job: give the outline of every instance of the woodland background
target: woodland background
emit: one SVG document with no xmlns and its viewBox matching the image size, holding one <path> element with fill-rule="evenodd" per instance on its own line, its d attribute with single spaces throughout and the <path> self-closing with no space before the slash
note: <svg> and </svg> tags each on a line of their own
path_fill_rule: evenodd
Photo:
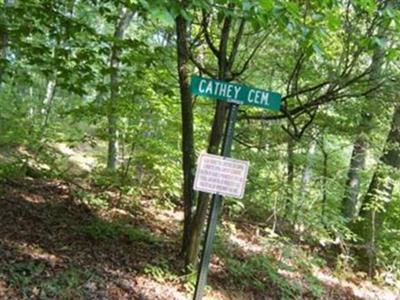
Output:
<svg viewBox="0 0 400 300">
<path fill-rule="evenodd" d="M 231 157 L 251 161 L 244 200 L 225 199 L 210 275 L 209 297 L 225 299 L 302 298 L 358 298 L 354 289 L 343 287 L 343 283 L 328 284 L 315 271 L 326 272 L 332 277 L 350 279 L 361 286 L 360 282 L 372 282 L 381 288 L 391 286 L 393 298 L 399 294 L 400 246 L 400 197 L 398 184 L 400 163 L 399 49 L 400 3 L 394 0 L 315 1 L 233 0 L 208 1 L 128 0 L 3 0 L 0 5 L 0 209 L 0 297 L 87 298 L 97 295 L 118 299 L 132 295 L 172 299 L 180 293 L 192 293 L 197 260 L 210 197 L 192 190 L 196 157 L 202 151 L 219 152 L 226 114 L 226 103 L 192 96 L 189 87 L 191 74 L 248 85 L 282 93 L 282 110 L 275 112 L 241 106 Z M 370 298 L 393 299 L 379 290 Z M 158 283 L 152 292 L 149 281 Z"/>
</svg>

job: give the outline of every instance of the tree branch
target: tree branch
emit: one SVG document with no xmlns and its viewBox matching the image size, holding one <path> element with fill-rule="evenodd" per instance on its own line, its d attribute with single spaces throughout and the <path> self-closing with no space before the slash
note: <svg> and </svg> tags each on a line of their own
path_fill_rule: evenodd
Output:
<svg viewBox="0 0 400 300">
<path fill-rule="evenodd" d="M 207 75 L 212 78 L 216 79 L 216 76 L 209 71 L 208 69 L 201 65 L 201 63 L 196 60 L 193 55 L 192 51 L 189 48 L 188 52 L 189 56 L 190 59 L 199 70 L 201 72 Z"/>
<path fill-rule="evenodd" d="M 305 57 L 305 53 L 303 52 L 301 52 L 291 73 L 289 76 L 287 85 L 286 92 L 288 94 L 293 93 L 293 87 L 291 90 L 292 83 L 295 78 L 298 77 L 298 76 L 300 69 Z"/>
<path fill-rule="evenodd" d="M 243 65 L 243 66 L 240 71 L 236 72 L 231 71 L 231 76 L 230 80 L 233 80 L 243 74 L 247 69 L 250 62 L 253 58 L 266 39 L 268 35 L 265 35 L 261 40 L 256 46 L 253 50 L 252 52 Z"/>
<path fill-rule="evenodd" d="M 207 44 L 213 53 L 217 58 L 221 55 L 220 54 L 218 50 L 212 41 L 207 28 L 208 28 L 209 24 L 209 16 L 205 10 L 203 10 L 203 12 L 202 27 L 206 42 L 207 42 Z"/>
<path fill-rule="evenodd" d="M 366 96 L 380 88 L 383 84 L 381 83 L 365 91 L 357 93 L 345 93 L 339 94 L 339 92 L 342 88 L 335 90 L 331 90 L 324 94 L 319 96 L 313 100 L 306 103 L 298 106 L 288 111 L 281 109 L 281 114 L 273 115 L 247 115 L 245 118 L 249 120 L 277 120 L 281 119 L 288 118 L 289 115 L 294 117 L 294 119 L 305 113 L 308 113 L 322 105 L 345 98 L 356 98 Z"/>
<path fill-rule="evenodd" d="M 224 17 L 224 22 L 222 27 L 220 36 L 219 53 L 218 61 L 219 65 L 219 79 L 222 80 L 226 80 L 225 76 L 226 77 L 229 70 L 228 68 L 228 64 L 227 51 L 229 38 L 232 22 L 232 16 L 228 15 Z M 233 8 L 233 4 L 229 4 L 227 8 L 232 9 Z"/>
<path fill-rule="evenodd" d="M 233 43 L 232 50 L 228 60 L 228 69 L 231 70 L 234 62 L 237 55 L 238 50 L 244 30 L 245 26 L 245 18 L 241 19 L 239 27 L 238 32 L 235 39 Z"/>
</svg>

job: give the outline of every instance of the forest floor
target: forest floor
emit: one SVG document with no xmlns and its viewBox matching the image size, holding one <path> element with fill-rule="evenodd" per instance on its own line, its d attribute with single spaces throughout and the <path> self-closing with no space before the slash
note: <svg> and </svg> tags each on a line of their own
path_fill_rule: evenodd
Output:
<svg viewBox="0 0 400 300">
<path fill-rule="evenodd" d="M 92 188 L 88 192 L 66 181 L 25 178 L 17 180 L 7 180 L 0 183 L 0 299 L 166 299 L 189 299 L 192 292 L 195 275 L 183 276 L 181 260 L 178 256 L 182 213 L 173 207 L 150 198 L 131 199 L 114 191 Z M 310 258 L 313 250 L 305 245 L 297 245 L 286 242 L 274 242 L 258 232 L 255 227 L 242 222 L 236 224 L 224 220 L 215 245 L 215 253 L 210 266 L 209 286 L 205 299 L 389 299 L 399 299 L 400 291 L 393 288 L 374 285 L 362 276 L 340 278 L 327 266 L 320 266 Z"/>
</svg>

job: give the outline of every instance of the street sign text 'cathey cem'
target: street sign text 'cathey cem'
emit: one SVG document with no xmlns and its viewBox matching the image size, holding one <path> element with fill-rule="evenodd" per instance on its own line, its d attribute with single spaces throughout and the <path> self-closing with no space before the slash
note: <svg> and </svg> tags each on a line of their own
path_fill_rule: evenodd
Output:
<svg viewBox="0 0 400 300">
<path fill-rule="evenodd" d="M 192 94 L 216 99 L 224 101 L 247 105 L 279 111 L 281 100 L 281 95 L 278 93 L 249 87 L 228 82 L 205 78 L 197 76 L 192 76 L 191 81 L 191 90 Z"/>
</svg>

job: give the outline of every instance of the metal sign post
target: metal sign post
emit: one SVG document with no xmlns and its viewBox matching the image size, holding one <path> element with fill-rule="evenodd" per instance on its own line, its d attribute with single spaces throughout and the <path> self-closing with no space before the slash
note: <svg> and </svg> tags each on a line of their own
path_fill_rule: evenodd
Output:
<svg viewBox="0 0 400 300">
<path fill-rule="evenodd" d="M 206 229 L 204 245 L 202 251 L 201 259 L 197 278 L 193 300 L 201 300 L 202 298 L 207 279 L 208 267 L 215 235 L 218 216 L 221 210 L 222 196 L 218 194 L 214 194 L 212 197 L 210 210 Z M 237 116 L 237 113 L 239 105 L 234 103 L 229 103 L 228 117 L 223 140 L 221 155 L 225 157 L 229 157 L 231 152 L 231 148 L 233 140 L 234 128 Z"/>
<path fill-rule="evenodd" d="M 230 157 L 232 144 L 233 140 L 234 128 L 237 116 L 238 108 L 240 104 L 278 111 L 280 110 L 281 96 L 279 93 L 258 89 L 251 87 L 218 80 L 205 78 L 197 76 L 192 76 L 191 85 L 191 93 L 197 95 L 215 99 L 219 101 L 224 101 L 229 103 L 227 122 L 225 128 L 221 153 L 221 157 Z M 216 230 L 217 221 L 222 205 L 222 197 L 219 193 L 223 190 L 216 190 L 212 197 L 202 252 L 193 300 L 201 300 L 202 298 L 207 279 L 208 267 L 210 260 L 211 252 Z"/>
</svg>

